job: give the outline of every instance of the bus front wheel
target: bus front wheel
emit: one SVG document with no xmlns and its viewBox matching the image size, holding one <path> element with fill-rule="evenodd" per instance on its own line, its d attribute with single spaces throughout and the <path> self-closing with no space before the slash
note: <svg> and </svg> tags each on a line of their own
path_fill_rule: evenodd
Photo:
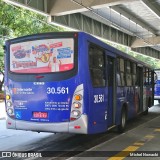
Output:
<svg viewBox="0 0 160 160">
<path fill-rule="evenodd" d="M 125 131 L 127 118 L 126 110 L 127 109 L 123 108 L 121 114 L 120 125 L 118 125 L 118 131 L 119 133 L 123 133 Z"/>
</svg>

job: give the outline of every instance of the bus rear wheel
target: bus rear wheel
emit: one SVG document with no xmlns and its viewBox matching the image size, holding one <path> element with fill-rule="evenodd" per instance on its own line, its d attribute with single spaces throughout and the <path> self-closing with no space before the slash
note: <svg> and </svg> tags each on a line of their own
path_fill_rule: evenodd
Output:
<svg viewBox="0 0 160 160">
<path fill-rule="evenodd" d="M 127 109 L 123 108 L 121 114 L 120 126 L 119 124 L 118 126 L 118 131 L 119 133 L 123 133 L 125 131 L 127 118 L 126 110 Z"/>
<path fill-rule="evenodd" d="M 146 109 L 143 113 L 143 115 L 148 115 L 148 109 L 152 106 L 151 102 L 151 98 L 149 98 L 148 102 L 148 106 L 147 111 Z"/>
<path fill-rule="evenodd" d="M 144 111 L 143 114 L 144 115 L 148 115 L 148 109 Z"/>
</svg>

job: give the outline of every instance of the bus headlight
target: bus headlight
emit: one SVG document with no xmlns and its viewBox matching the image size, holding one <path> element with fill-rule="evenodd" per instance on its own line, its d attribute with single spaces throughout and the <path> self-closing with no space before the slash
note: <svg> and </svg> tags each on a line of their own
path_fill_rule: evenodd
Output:
<svg viewBox="0 0 160 160">
<path fill-rule="evenodd" d="M 7 107 L 11 107 L 12 105 L 12 104 L 9 100 L 7 103 Z"/>
</svg>

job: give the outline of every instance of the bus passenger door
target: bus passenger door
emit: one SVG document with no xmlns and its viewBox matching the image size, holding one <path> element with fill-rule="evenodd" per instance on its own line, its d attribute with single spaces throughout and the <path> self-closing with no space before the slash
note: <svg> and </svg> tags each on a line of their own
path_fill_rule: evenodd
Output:
<svg viewBox="0 0 160 160">
<path fill-rule="evenodd" d="M 113 57 L 107 56 L 106 68 L 107 72 L 107 81 L 108 93 L 108 97 L 107 112 L 107 119 L 108 127 L 110 127 L 114 125 L 115 119 L 115 104 L 116 100 L 115 87 L 115 59 Z"/>
</svg>

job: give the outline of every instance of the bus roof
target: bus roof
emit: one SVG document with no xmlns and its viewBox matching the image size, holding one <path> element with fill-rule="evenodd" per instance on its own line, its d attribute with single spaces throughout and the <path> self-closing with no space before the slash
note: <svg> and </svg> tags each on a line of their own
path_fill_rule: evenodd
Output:
<svg viewBox="0 0 160 160">
<path fill-rule="evenodd" d="M 61 35 L 63 38 L 63 36 L 67 36 L 72 35 L 73 37 L 75 33 L 84 35 L 88 38 L 90 39 L 90 38 L 94 39 L 94 41 L 99 43 L 100 45 L 101 43 L 101 47 L 104 46 L 103 48 L 108 48 L 106 49 L 113 53 L 120 56 L 125 58 L 128 59 L 129 59 L 139 64 L 139 65 L 147 67 L 153 70 L 154 68 L 150 66 L 150 65 L 139 60 L 130 55 L 128 55 L 128 54 L 117 49 L 104 42 L 103 41 L 98 39 L 94 36 L 88 33 L 80 31 L 81 32 L 75 32 L 71 31 L 73 32 L 51 32 L 41 33 L 30 35 L 25 36 L 12 39 L 6 41 L 6 45 L 8 42 L 9 44 L 13 42 L 14 43 L 19 43 L 20 40 L 24 40 L 25 38 L 25 41 L 30 40 L 31 40 L 31 37 L 35 39 L 39 39 L 39 37 L 45 37 L 43 38 L 51 37 L 53 35 Z"/>
<path fill-rule="evenodd" d="M 94 38 L 99 41 L 102 45 L 107 46 L 107 50 L 108 50 L 115 54 L 125 58 L 128 59 L 129 59 L 137 63 L 141 66 L 144 66 L 149 68 L 153 70 L 154 70 L 154 68 L 148 64 L 143 62 L 144 61 L 141 61 L 128 54 L 117 49 L 112 46 L 110 46 L 110 45 L 106 43 L 101 40 L 98 39 L 92 35 L 89 34 L 84 32 L 78 32 L 84 34 L 85 34 L 93 38 Z"/>
</svg>

